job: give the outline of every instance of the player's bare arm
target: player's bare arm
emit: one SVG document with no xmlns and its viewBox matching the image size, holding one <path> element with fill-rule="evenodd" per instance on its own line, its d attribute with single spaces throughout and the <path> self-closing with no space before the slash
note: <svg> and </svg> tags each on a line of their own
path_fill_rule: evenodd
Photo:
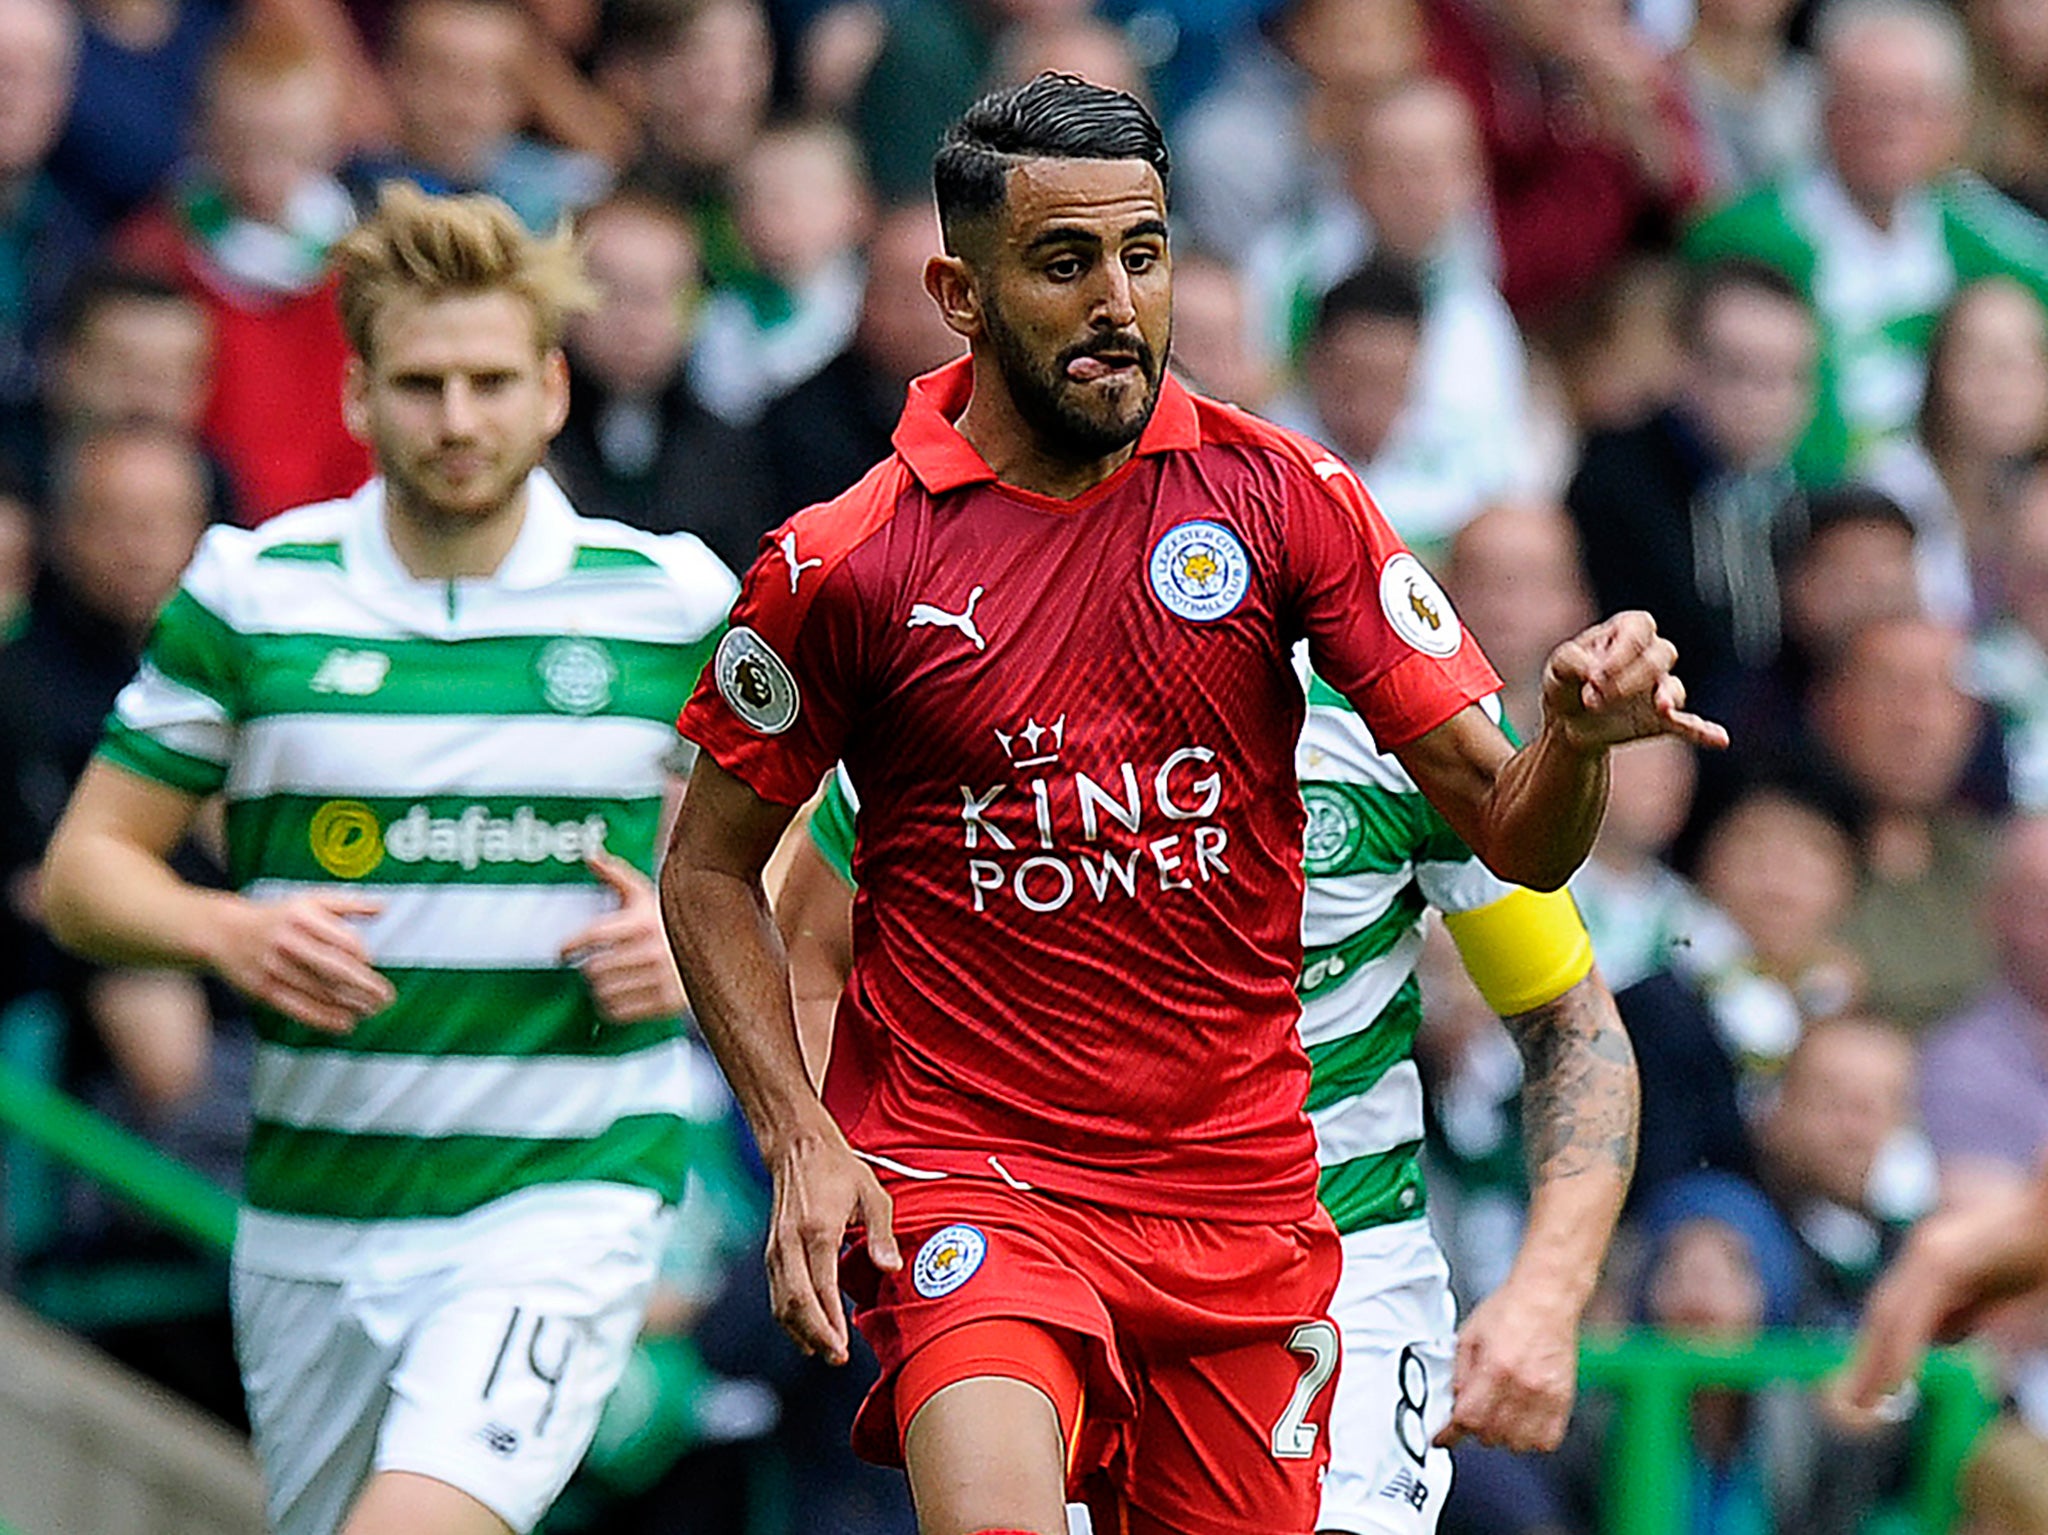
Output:
<svg viewBox="0 0 2048 1535">
<path fill-rule="evenodd" d="M 706 755 L 699 760 L 678 818 L 659 884 L 668 932 L 701 1029 L 745 1113 L 773 1178 L 774 1198 L 766 1255 L 775 1315 L 803 1348 L 841 1364 L 848 1356 L 848 1326 L 838 1281 L 839 1251 L 848 1227 L 859 1221 L 867 1228 L 871 1257 L 884 1270 L 900 1267 L 891 1226 L 891 1201 L 871 1170 L 853 1153 L 810 1082 L 793 1019 L 787 964 L 760 875 L 794 812 L 765 799 Z"/>
<path fill-rule="evenodd" d="M 309 1027 L 341 1033 L 391 1002 L 394 988 L 372 965 L 368 950 L 349 918 L 375 915 L 377 903 L 356 896 L 321 892 L 269 904 L 190 885 L 166 861 L 199 814 L 200 798 L 96 761 L 82 778 L 52 839 L 44 865 L 45 914 L 51 933 L 63 945 L 102 963 L 202 969 L 215 973 L 237 990 Z"/>
<path fill-rule="evenodd" d="M 852 964 L 851 914 L 852 892 L 808 834 L 798 837 L 774 901 L 776 921 L 787 954 L 795 1018 L 802 1052 L 813 1082 L 821 1084 L 829 1058 L 835 1009 Z"/>
<path fill-rule="evenodd" d="M 1597 1279 L 1635 1165 L 1639 1086 L 1632 1050 L 1611 995 L 1596 974 L 1586 976 L 1553 1001 L 1505 1019 L 1523 1059 L 1522 1113 L 1531 1201 L 1523 1241 L 1508 1277 L 1471 1315 L 1459 1332 L 1451 1419 L 1437 1441 L 1448 1445 L 1467 1434 L 1519 1451 L 1555 1449 L 1562 1438 L 1573 1403 L 1579 1322 Z"/>
<path fill-rule="evenodd" d="M 1670 733 L 1701 747 L 1724 748 L 1728 739 L 1724 728 L 1684 709 L 1685 689 L 1674 669 L 1677 652 L 1646 613 L 1625 611 L 1558 645 L 1545 666 L 1543 724 L 1535 739 L 1518 751 L 1483 710 L 1473 705 L 1394 753 L 1424 792 L 1488 867 L 1504 879 L 1546 892 L 1562 886 L 1589 851 L 1607 800 L 1607 749 L 1634 739 Z"/>
<path fill-rule="evenodd" d="M 1880 1412 L 1886 1400 L 1912 1380 L 1931 1345 L 1965 1336 L 1990 1306 L 2048 1285 L 2048 1171 L 2021 1188 L 1987 1194 L 1929 1217 L 1916 1227 L 1901 1253 L 1870 1294 L 1849 1365 L 1829 1394 L 1852 1421 Z"/>
</svg>

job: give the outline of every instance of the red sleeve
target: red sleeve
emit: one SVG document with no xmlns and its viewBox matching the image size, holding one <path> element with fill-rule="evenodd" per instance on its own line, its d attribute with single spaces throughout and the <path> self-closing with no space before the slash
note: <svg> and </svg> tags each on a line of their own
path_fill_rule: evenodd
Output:
<svg viewBox="0 0 2048 1535">
<path fill-rule="evenodd" d="M 796 806 L 807 800 L 841 754 L 859 687 L 865 649 L 860 593 L 845 556 L 886 517 L 886 509 L 871 501 L 865 505 L 834 502 L 802 514 L 768 537 L 745 578 L 728 627 L 677 722 L 677 729 L 766 800 Z"/>
<path fill-rule="evenodd" d="M 1500 680 L 1433 577 L 1401 543 L 1353 473 L 1328 454 L 1290 476 L 1285 565 L 1288 586 L 1308 640 L 1314 672 L 1349 699 L 1382 747 L 1408 743 L 1501 688 Z"/>
</svg>

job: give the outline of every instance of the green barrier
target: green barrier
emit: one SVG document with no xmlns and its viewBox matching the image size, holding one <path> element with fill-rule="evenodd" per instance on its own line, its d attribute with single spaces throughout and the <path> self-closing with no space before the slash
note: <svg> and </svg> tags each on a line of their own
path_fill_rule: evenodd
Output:
<svg viewBox="0 0 2048 1535">
<path fill-rule="evenodd" d="M 1777 1331 L 1732 1348 L 1678 1340 L 1645 1330 L 1585 1340 L 1581 1347 L 1580 1387 L 1614 1392 L 1619 1402 L 1606 1474 L 1604 1535 L 1681 1535 L 1688 1530 L 1689 1398 L 1698 1390 L 1716 1388 L 1753 1389 L 1780 1383 L 1813 1384 L 1832 1374 L 1846 1359 L 1849 1340 L 1837 1335 Z M 1920 1382 L 1918 1466 L 1908 1515 L 1926 1535 L 1949 1530 L 1955 1522 L 1957 1477 L 1980 1432 L 1997 1412 L 1984 1361 L 1974 1350 L 1941 1350 L 1930 1357 Z"/>
<path fill-rule="evenodd" d="M 5 1125 L 163 1223 L 209 1249 L 225 1253 L 231 1245 L 236 1224 L 237 1200 L 215 1183 L 57 1089 L 0 1060 L 0 1125 Z"/>
</svg>

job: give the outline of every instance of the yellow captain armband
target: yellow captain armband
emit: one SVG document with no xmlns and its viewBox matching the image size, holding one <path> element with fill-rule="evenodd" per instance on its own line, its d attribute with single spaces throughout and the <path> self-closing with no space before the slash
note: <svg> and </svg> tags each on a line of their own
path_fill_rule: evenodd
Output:
<svg viewBox="0 0 2048 1535">
<path fill-rule="evenodd" d="M 1541 893 L 1517 887 L 1489 905 L 1470 911 L 1445 914 L 1445 923 L 1458 948 L 1463 964 L 1491 1009 L 1509 1018 L 1553 1001 L 1589 974 L 1593 963 L 1592 942 L 1568 891 Z"/>
</svg>

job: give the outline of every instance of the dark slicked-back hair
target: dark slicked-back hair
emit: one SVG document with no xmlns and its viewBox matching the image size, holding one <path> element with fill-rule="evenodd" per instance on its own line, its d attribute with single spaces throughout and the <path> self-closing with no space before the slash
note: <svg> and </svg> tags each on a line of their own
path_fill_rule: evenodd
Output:
<svg viewBox="0 0 2048 1535">
<path fill-rule="evenodd" d="M 1018 162 L 1034 159 L 1142 160 L 1155 168 L 1163 185 L 1170 185 L 1170 161 L 1162 132 L 1149 110 L 1130 94 L 1093 85 L 1074 75 L 1046 72 L 1021 86 L 984 95 L 948 129 L 934 160 L 934 190 L 947 250 L 958 254 L 957 233 L 962 225 L 996 213 L 1006 202 L 1008 173 Z"/>
</svg>

